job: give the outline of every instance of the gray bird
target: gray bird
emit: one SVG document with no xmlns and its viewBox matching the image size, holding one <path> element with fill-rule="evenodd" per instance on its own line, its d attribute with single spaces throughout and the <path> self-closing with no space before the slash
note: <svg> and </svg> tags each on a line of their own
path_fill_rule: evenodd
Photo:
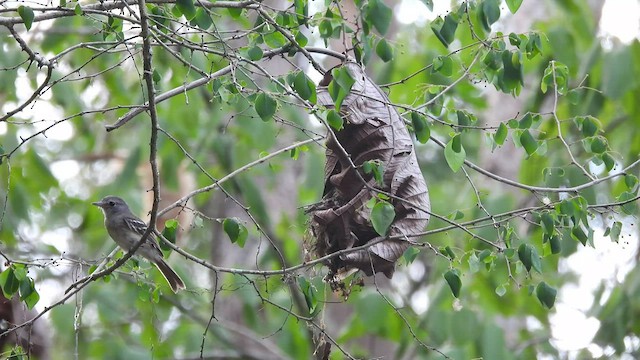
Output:
<svg viewBox="0 0 640 360">
<path fill-rule="evenodd" d="M 92 204 L 101 208 L 105 217 L 104 224 L 110 236 L 124 251 L 128 251 L 139 241 L 146 230 L 147 226 L 144 222 L 132 213 L 124 200 L 116 196 L 105 196 L 100 202 L 93 202 Z M 155 265 L 167 281 L 174 293 L 185 288 L 184 282 L 174 270 L 164 261 L 162 252 L 157 243 L 154 235 L 152 232 L 144 243 L 137 249 L 136 254 L 141 256 L 148 260 Z"/>
</svg>

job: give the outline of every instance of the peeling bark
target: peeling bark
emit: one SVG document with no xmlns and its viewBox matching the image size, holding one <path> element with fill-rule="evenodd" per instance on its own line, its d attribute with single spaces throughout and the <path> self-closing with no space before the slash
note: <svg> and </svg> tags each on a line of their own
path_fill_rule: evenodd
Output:
<svg viewBox="0 0 640 360">
<path fill-rule="evenodd" d="M 353 252 L 331 259 L 325 264 L 330 268 L 329 278 L 345 271 L 357 269 L 369 275 L 380 272 L 391 278 L 395 269 L 395 263 L 410 245 L 407 239 L 388 239 L 393 236 L 414 234 L 423 231 L 429 220 L 430 205 L 427 186 L 418 165 L 410 135 L 402 119 L 385 94 L 365 73 L 361 66 L 348 61 L 345 65 L 355 82 L 349 94 L 344 100 L 339 111 L 345 121 L 344 128 L 329 137 L 326 145 L 325 184 L 322 201 L 307 210 L 311 214 L 310 227 L 315 238 L 314 251 L 320 257 L 342 250 L 377 242 L 366 249 Z M 378 193 L 376 189 L 394 195 L 390 201 L 395 209 L 395 217 L 384 240 L 374 229 L 370 221 L 371 209 L 366 206 L 367 202 Z M 335 105 L 327 89 L 332 79 L 329 71 L 318 87 L 318 104 L 331 108 Z M 372 175 L 364 173 L 361 165 L 368 160 L 376 160 L 383 164 L 384 171 L 381 184 Z"/>
</svg>

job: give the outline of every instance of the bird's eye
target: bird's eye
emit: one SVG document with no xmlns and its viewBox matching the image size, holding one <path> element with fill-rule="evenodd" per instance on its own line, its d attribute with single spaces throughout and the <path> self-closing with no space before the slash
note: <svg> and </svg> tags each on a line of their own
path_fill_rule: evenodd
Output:
<svg viewBox="0 0 640 360">
<path fill-rule="evenodd" d="M 113 201 L 109 201 L 109 206 L 113 207 L 114 205 L 115 207 L 115 202 Z"/>
</svg>

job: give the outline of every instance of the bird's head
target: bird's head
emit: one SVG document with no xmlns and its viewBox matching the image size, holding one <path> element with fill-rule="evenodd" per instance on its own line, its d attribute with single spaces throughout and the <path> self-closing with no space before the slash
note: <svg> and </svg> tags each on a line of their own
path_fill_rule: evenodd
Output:
<svg viewBox="0 0 640 360">
<path fill-rule="evenodd" d="M 114 212 L 118 210 L 129 210 L 128 206 L 124 200 L 119 197 L 110 195 L 105 197 L 101 200 L 97 202 L 92 202 L 92 204 L 101 208 L 105 213 L 110 212 L 108 213 Z"/>
</svg>

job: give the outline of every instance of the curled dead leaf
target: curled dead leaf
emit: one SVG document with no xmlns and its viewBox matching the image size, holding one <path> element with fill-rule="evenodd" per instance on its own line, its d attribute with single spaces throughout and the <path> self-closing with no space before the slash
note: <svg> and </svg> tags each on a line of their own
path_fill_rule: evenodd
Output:
<svg viewBox="0 0 640 360">
<path fill-rule="evenodd" d="M 370 247 L 330 259 L 326 264 L 330 270 L 329 278 L 355 267 L 368 275 L 380 272 L 391 278 L 395 269 L 395 263 L 410 245 L 406 239 L 389 238 L 404 235 L 408 236 L 423 231 L 429 220 L 430 205 L 427 186 L 418 165 L 410 135 L 402 119 L 385 94 L 365 73 L 360 66 L 352 62 L 346 62 L 342 67 L 348 71 L 354 83 L 338 110 L 344 121 L 344 128 L 329 135 L 326 146 L 325 183 L 322 201 L 306 209 L 311 214 L 310 228 L 315 240 L 313 246 L 316 256 L 324 256 L 338 251 L 373 243 Z M 395 216 L 386 237 L 381 237 L 374 229 L 371 222 L 371 208 L 366 204 L 381 192 L 391 194 L 389 201 L 394 206 Z M 331 109 L 335 107 L 330 91 L 333 72 L 328 72 L 319 85 L 317 95 L 319 104 Z M 380 161 L 384 170 L 381 183 L 375 179 L 373 173 L 363 171 L 362 166 L 367 161 Z"/>
</svg>

